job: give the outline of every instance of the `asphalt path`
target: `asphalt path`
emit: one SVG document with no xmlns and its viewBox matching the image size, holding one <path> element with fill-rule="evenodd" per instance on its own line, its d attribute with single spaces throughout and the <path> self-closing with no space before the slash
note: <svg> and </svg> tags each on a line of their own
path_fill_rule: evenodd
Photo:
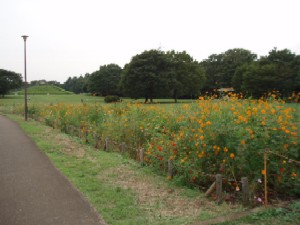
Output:
<svg viewBox="0 0 300 225">
<path fill-rule="evenodd" d="M 21 129 L 16 123 L 3 116 L 0 115 L 0 225 L 103 225 L 105 224 L 99 215 L 80 192 L 55 168 L 44 153 L 39 150 L 35 144 Z"/>
</svg>

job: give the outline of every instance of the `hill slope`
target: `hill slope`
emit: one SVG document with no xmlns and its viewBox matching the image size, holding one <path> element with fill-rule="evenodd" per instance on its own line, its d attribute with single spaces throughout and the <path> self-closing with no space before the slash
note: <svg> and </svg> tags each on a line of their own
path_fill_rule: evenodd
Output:
<svg viewBox="0 0 300 225">
<path fill-rule="evenodd" d="M 30 95 L 49 95 L 47 94 L 54 95 L 62 95 L 75 94 L 72 92 L 66 91 L 66 90 L 57 86 L 53 85 L 35 85 L 37 86 L 32 86 L 27 89 L 27 93 Z M 19 90 L 18 94 L 24 94 L 24 90 L 20 91 Z"/>
</svg>

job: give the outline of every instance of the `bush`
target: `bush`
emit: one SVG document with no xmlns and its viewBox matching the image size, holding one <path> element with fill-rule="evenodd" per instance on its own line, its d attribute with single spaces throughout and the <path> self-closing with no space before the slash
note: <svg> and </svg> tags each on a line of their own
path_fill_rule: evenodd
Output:
<svg viewBox="0 0 300 225">
<path fill-rule="evenodd" d="M 119 102 L 120 101 L 120 97 L 115 95 L 110 95 L 106 96 L 104 100 L 106 103 Z"/>
</svg>

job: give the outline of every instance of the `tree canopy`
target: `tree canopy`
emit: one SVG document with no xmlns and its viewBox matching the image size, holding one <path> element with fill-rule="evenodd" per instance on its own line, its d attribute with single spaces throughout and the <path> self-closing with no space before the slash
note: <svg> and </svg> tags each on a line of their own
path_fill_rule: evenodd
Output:
<svg viewBox="0 0 300 225">
<path fill-rule="evenodd" d="M 4 69 L 0 69 L 0 95 L 3 96 L 7 94 L 13 89 L 20 88 L 22 85 L 22 78 L 21 74 L 18 74 L 14 72 L 5 70 Z"/>
<path fill-rule="evenodd" d="M 121 78 L 122 68 L 119 66 L 115 64 L 110 64 L 101 66 L 99 70 L 92 73 L 89 78 L 88 83 L 88 91 L 95 94 L 104 96 L 111 95 L 118 95 L 120 94 L 119 87 L 119 83 Z"/>
<path fill-rule="evenodd" d="M 288 96 L 294 91 L 300 91 L 300 57 L 292 53 L 286 49 L 282 50 L 278 50 L 275 48 L 269 52 L 269 56 L 262 57 L 256 62 L 238 68 L 235 74 L 234 79 L 240 86 L 240 91 L 245 93 L 254 97 L 259 97 L 268 92 L 273 91 L 278 91 L 284 96 Z"/>
<path fill-rule="evenodd" d="M 159 50 L 149 50 L 137 55 L 132 58 L 131 62 L 124 67 L 124 71 L 121 82 L 122 87 L 125 94 L 132 98 L 144 97 L 146 102 L 149 98 L 151 102 L 153 98 L 160 97 L 167 97 L 169 89 L 168 84 L 168 67 L 169 65 L 165 53 Z"/>
<path fill-rule="evenodd" d="M 148 51 L 145 51 L 141 54 L 134 56 L 129 64 L 125 66 L 121 82 L 124 92 L 133 98 L 144 97 L 146 102 L 149 98 L 151 102 L 153 98 L 162 97 L 173 97 L 176 101 L 179 96 L 187 95 L 188 96 L 195 96 L 199 94 L 205 80 L 204 72 L 198 62 L 197 62 L 189 55 L 185 52 L 180 52 L 170 51 L 166 53 L 159 50 L 152 50 Z"/>
<path fill-rule="evenodd" d="M 87 91 L 87 85 L 88 79 L 90 75 L 87 72 L 84 77 L 82 76 L 76 77 L 75 75 L 72 79 L 72 77 L 69 77 L 65 83 L 63 84 L 63 88 L 67 90 L 68 91 L 73 92 L 77 94 L 82 93 L 86 93 Z"/>
<path fill-rule="evenodd" d="M 256 54 L 251 53 L 251 51 L 244 49 L 238 48 L 230 49 L 223 53 L 219 54 L 213 54 L 208 57 L 208 59 L 202 61 L 201 64 L 204 67 L 207 80 L 205 86 L 205 90 L 210 91 L 214 89 L 222 88 L 233 87 L 233 83 L 232 80 L 237 68 L 242 65 L 252 63 L 257 58 Z"/>
</svg>

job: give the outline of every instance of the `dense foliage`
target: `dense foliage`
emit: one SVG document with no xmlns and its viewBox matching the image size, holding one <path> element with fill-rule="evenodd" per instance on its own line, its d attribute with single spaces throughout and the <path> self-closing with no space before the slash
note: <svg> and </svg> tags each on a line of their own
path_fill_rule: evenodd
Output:
<svg viewBox="0 0 300 225">
<path fill-rule="evenodd" d="M 21 75 L 14 72 L 9 71 L 2 69 L 0 69 L 0 96 L 3 96 L 9 93 L 9 91 L 14 90 L 12 89 L 20 88 L 22 85 L 22 79 Z"/>
<path fill-rule="evenodd" d="M 63 88 L 69 91 L 73 92 L 77 94 L 82 93 L 86 93 L 88 92 L 87 83 L 89 79 L 90 74 L 86 74 L 83 78 L 83 76 L 78 77 L 72 77 L 74 78 L 69 77 L 65 83 L 64 82 Z"/>
<path fill-rule="evenodd" d="M 176 101 L 178 97 L 186 96 L 193 97 L 199 96 L 201 87 L 202 87 L 205 81 L 205 76 L 203 70 L 197 61 L 193 60 L 193 58 L 185 52 L 179 52 L 171 51 L 166 53 L 159 50 L 149 50 L 151 51 L 146 51 L 133 57 L 129 64 L 125 66 L 121 82 L 125 95 L 134 98 L 144 97 L 146 103 L 148 99 L 153 100 L 153 98 L 172 97 Z"/>
<path fill-rule="evenodd" d="M 88 91 L 97 95 L 105 96 L 108 95 L 120 95 L 121 93 L 119 89 L 119 83 L 121 78 L 122 68 L 115 64 L 110 64 L 108 65 L 100 66 L 99 70 L 94 72 L 90 75 L 87 83 L 88 85 Z"/>
</svg>

